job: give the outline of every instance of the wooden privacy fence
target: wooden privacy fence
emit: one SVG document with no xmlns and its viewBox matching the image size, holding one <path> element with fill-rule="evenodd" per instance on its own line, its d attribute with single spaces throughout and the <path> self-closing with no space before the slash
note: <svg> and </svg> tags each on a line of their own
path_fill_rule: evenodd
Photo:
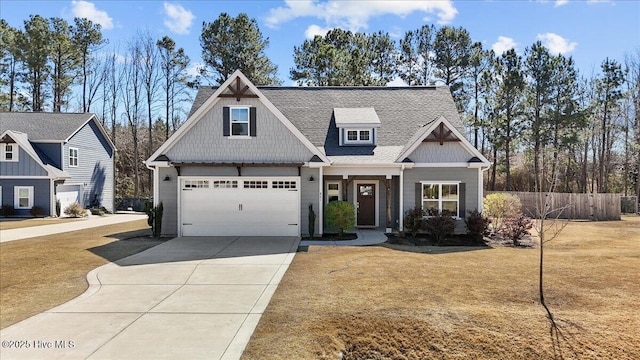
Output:
<svg viewBox="0 0 640 360">
<path fill-rule="evenodd" d="M 564 209 L 558 217 L 562 219 L 579 219 L 596 221 L 615 220 L 621 220 L 621 207 L 620 194 L 596 193 L 549 193 L 550 199 L 550 210 Z M 538 196 L 545 196 L 545 193 L 540 194 L 529 192 L 486 191 L 485 196 L 492 193 L 502 193 L 511 194 L 516 196 L 521 200 L 523 214 L 532 217 L 537 217 L 536 204 L 536 200 Z M 556 217 L 557 212 L 553 212 L 548 217 Z"/>
</svg>

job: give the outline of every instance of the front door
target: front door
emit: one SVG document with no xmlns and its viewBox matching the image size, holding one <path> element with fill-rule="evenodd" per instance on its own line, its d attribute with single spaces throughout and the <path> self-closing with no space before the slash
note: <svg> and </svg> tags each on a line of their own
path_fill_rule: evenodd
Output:
<svg viewBox="0 0 640 360">
<path fill-rule="evenodd" d="M 357 185 L 357 226 L 375 226 L 375 184 L 368 184 L 362 183 Z"/>
</svg>

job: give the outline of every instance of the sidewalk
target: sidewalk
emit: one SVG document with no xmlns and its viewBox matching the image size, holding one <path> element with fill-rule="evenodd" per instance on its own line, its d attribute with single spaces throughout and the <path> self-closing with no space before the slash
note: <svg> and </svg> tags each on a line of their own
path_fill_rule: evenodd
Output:
<svg viewBox="0 0 640 360">
<path fill-rule="evenodd" d="M 0 231 L 0 242 L 5 242 L 30 238 L 85 229 L 145 219 L 148 217 L 144 214 L 112 214 L 114 215 L 96 216 L 91 216 L 82 220 L 64 223 L 38 226 L 24 228 L 5 230 Z"/>
<path fill-rule="evenodd" d="M 354 240 L 337 241 L 313 240 L 304 240 L 300 242 L 300 246 L 308 246 L 312 245 L 321 246 L 360 246 L 373 245 L 382 243 L 388 240 L 382 229 L 362 229 L 356 228 L 355 232 L 358 238 Z"/>
</svg>

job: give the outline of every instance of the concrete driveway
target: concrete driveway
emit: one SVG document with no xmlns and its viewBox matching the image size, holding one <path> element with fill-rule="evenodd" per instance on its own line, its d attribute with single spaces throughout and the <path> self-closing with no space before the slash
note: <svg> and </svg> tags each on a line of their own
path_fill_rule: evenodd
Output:
<svg viewBox="0 0 640 360">
<path fill-rule="evenodd" d="M 88 274 L 89 288 L 84 294 L 56 308 L 40 314 L 0 331 L 2 345 L 0 356 L 3 360 L 14 359 L 239 359 L 261 316 L 293 258 L 299 242 L 299 238 L 255 237 L 184 237 L 174 239 L 138 254 L 98 268 Z"/>
</svg>

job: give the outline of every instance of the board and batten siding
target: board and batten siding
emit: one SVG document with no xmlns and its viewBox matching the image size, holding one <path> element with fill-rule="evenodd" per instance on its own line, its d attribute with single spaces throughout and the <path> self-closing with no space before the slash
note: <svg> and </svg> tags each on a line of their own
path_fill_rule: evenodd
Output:
<svg viewBox="0 0 640 360">
<path fill-rule="evenodd" d="M 242 99 L 239 103 L 234 99 L 220 99 L 212 109 L 206 114 L 165 153 L 171 161 L 222 162 L 288 162 L 303 163 L 309 161 L 313 155 L 310 150 L 283 125 L 278 118 L 257 99 Z M 248 106 L 256 108 L 256 137 L 237 139 L 223 136 L 223 110 L 224 106 Z"/>
<path fill-rule="evenodd" d="M 21 186 L 33 186 L 34 190 L 33 199 L 33 206 L 37 206 L 43 208 L 43 214 L 47 215 L 51 213 L 51 180 L 47 179 L 0 179 L 0 185 L 2 189 L 2 204 L 14 205 L 14 188 Z M 15 209 L 16 215 L 30 215 L 29 209 Z"/>
<path fill-rule="evenodd" d="M 18 161 L 16 162 L 0 161 L 0 172 L 1 176 L 48 176 L 48 172 L 42 166 L 17 144 L 13 144 L 19 148 L 18 157 Z"/>
<path fill-rule="evenodd" d="M 72 177 L 64 182 L 68 184 L 85 184 L 83 197 L 84 201 L 83 207 L 90 207 L 96 196 L 101 205 L 110 211 L 114 210 L 113 206 L 114 202 L 113 194 L 114 190 L 114 174 L 113 151 L 99 129 L 97 124 L 93 121 L 88 121 L 63 147 L 63 169 Z M 69 167 L 69 148 L 78 148 L 78 167 Z"/>
<path fill-rule="evenodd" d="M 407 157 L 415 163 L 466 163 L 473 156 L 464 148 L 460 142 L 445 142 L 441 145 L 436 142 L 423 142 Z"/>
</svg>

